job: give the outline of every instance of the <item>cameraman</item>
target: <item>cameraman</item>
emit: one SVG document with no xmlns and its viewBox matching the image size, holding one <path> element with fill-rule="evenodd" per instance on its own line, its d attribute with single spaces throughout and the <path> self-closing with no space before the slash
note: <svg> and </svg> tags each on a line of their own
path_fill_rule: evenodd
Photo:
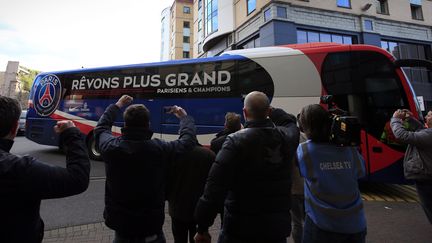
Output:
<svg viewBox="0 0 432 243">
<path fill-rule="evenodd" d="M 305 143 L 300 144 L 297 150 L 301 175 L 305 178 L 305 204 L 306 216 L 303 234 L 303 243 L 320 242 L 329 242 L 336 243 L 343 242 L 356 243 L 365 242 L 366 230 L 366 221 L 361 198 L 358 186 L 357 179 L 365 175 L 365 163 L 355 147 L 346 146 L 342 147 L 329 143 L 331 121 L 330 114 L 319 105 L 313 104 L 303 108 L 300 114 L 299 123 L 308 139 Z"/>
</svg>

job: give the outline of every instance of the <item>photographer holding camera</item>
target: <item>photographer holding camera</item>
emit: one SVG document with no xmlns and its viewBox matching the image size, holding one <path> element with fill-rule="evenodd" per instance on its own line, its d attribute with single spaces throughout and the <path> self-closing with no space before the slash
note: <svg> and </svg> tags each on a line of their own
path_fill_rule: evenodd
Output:
<svg viewBox="0 0 432 243">
<path fill-rule="evenodd" d="M 366 222 L 360 193 L 358 187 L 357 179 L 365 175 L 365 162 L 355 147 L 351 146 L 342 146 L 338 143 L 329 141 L 332 136 L 331 127 L 334 122 L 330 113 L 318 104 L 305 106 L 301 111 L 299 123 L 308 140 L 300 145 L 297 150 L 300 172 L 305 179 L 305 204 L 306 216 L 303 234 L 303 243 L 320 242 L 330 242 L 335 243 L 344 242 L 355 243 L 365 242 L 366 230 Z"/>
<path fill-rule="evenodd" d="M 420 122 L 413 117 L 411 112 L 405 109 L 401 110 L 400 109 L 395 111 L 391 120 L 391 127 L 396 138 L 399 141 L 408 145 L 403 162 L 405 178 L 415 180 L 417 191 L 421 204 L 430 223 L 432 224 L 432 142 L 432 112 L 429 112 L 425 118 L 427 127 L 426 129 L 418 128 L 421 126 Z M 418 127 L 414 131 L 410 131 L 402 125 L 405 120 L 409 120 L 412 123 L 417 123 Z"/>
</svg>

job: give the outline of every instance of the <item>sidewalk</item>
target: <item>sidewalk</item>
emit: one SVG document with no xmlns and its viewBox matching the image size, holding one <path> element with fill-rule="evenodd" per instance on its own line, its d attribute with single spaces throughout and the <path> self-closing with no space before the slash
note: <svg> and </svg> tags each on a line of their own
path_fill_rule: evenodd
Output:
<svg viewBox="0 0 432 243">
<path fill-rule="evenodd" d="M 102 222 L 76 226 L 68 227 L 45 231 L 43 243 L 112 243 L 114 238 L 114 232 L 110 229 Z M 167 213 L 165 216 L 165 223 L 163 227 L 167 243 L 172 243 L 174 242 L 172 234 L 171 225 L 171 219 Z M 220 220 L 219 215 L 215 221 L 215 225 L 210 229 L 210 233 L 212 236 L 212 241 L 216 241 L 219 231 L 220 224 Z"/>
<path fill-rule="evenodd" d="M 53 230 L 45 231 L 44 238 L 43 242 L 50 243 L 65 242 L 69 243 L 76 242 L 88 243 L 105 242 L 112 242 L 114 237 L 114 232 L 105 226 L 106 225 L 102 222 L 96 223 L 84 225 L 61 228 Z"/>
<path fill-rule="evenodd" d="M 364 201 L 365 211 L 368 225 L 366 242 L 371 243 L 406 243 L 404 242 L 422 243 L 431 242 L 432 236 L 431 226 L 427 220 L 421 207 L 418 203 L 412 202 L 382 201 Z M 113 243 L 114 232 L 106 227 L 103 222 L 96 223 L 49 230 L 45 232 L 44 243 Z M 173 243 L 170 217 L 166 214 L 165 222 L 163 229 L 168 243 Z M 212 241 L 216 243 L 220 225 L 220 220 L 217 216 L 215 226 L 210 229 L 210 233 L 212 236 Z M 291 237 L 287 243 L 292 243 Z"/>
</svg>

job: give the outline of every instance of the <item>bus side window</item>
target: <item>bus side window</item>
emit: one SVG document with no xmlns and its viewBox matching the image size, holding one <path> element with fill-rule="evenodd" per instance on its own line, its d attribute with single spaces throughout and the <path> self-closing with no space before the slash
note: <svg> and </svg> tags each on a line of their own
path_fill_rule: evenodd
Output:
<svg viewBox="0 0 432 243">
<path fill-rule="evenodd" d="M 256 62 L 252 60 L 238 61 L 238 91 L 241 95 L 245 95 L 253 91 L 260 91 L 265 93 L 270 96 L 273 96 L 274 92 L 274 84 L 272 79 L 269 73 L 261 66 Z"/>
</svg>

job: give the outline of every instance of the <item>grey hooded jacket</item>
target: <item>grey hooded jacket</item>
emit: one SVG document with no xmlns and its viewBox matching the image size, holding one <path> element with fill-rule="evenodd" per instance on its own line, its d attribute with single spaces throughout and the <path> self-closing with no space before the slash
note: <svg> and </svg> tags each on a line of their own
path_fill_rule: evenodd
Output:
<svg viewBox="0 0 432 243">
<path fill-rule="evenodd" d="M 402 120 L 398 118 L 391 118 L 391 127 L 394 134 L 397 139 L 401 142 L 408 144 L 404 159 L 404 174 L 407 179 L 422 180 L 432 180 L 432 128 L 423 129 L 415 131 L 409 131 L 404 128 L 402 124 Z"/>
</svg>

